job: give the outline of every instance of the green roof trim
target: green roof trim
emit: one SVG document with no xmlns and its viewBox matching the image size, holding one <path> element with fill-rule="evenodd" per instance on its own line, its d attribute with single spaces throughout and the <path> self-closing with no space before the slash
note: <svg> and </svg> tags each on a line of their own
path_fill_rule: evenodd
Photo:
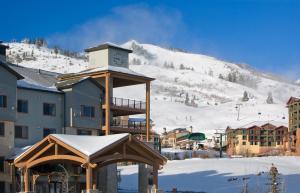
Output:
<svg viewBox="0 0 300 193">
<path fill-rule="evenodd" d="M 206 137 L 204 133 L 191 133 L 186 135 L 185 135 L 179 138 L 179 140 L 185 140 L 185 139 L 198 141 L 202 141 L 206 139 Z"/>
</svg>

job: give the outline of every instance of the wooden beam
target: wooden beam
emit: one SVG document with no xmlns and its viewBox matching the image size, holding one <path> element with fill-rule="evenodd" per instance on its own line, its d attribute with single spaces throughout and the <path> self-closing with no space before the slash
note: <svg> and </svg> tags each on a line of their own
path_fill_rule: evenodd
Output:
<svg viewBox="0 0 300 193">
<path fill-rule="evenodd" d="M 55 155 L 56 155 L 60 154 L 57 152 L 59 151 L 58 148 L 58 144 L 55 144 Z"/>
<path fill-rule="evenodd" d="M 65 155 L 57 155 L 53 156 L 53 155 L 51 156 L 46 156 L 35 160 L 31 162 L 26 164 L 26 166 L 28 169 L 35 166 L 46 163 L 53 161 L 60 160 L 66 160 L 75 162 L 83 164 L 85 163 L 85 159 L 82 158 L 78 156 L 77 158 L 77 156 Z"/>
<path fill-rule="evenodd" d="M 105 112 L 105 125 L 106 123 L 105 130 L 105 135 L 109 135 L 110 133 L 110 124 L 111 126 L 110 121 L 110 102 L 111 98 L 110 93 L 111 95 L 110 91 L 111 93 L 110 85 L 111 87 L 110 82 L 110 73 L 107 73 L 105 77 L 105 101 L 106 105 Z"/>
<path fill-rule="evenodd" d="M 33 156 L 27 161 L 25 162 L 28 163 L 36 159 L 37 158 L 49 149 L 55 144 L 53 143 L 51 143 L 49 144 L 40 151 Z"/>
<path fill-rule="evenodd" d="M 147 81 L 146 84 L 146 139 L 148 143 L 150 140 L 150 81 Z"/>
</svg>

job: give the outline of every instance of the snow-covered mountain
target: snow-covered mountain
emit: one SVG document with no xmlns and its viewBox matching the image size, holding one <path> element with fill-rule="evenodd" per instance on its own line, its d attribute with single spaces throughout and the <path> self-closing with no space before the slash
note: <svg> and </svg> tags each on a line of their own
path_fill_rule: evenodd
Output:
<svg viewBox="0 0 300 193">
<path fill-rule="evenodd" d="M 142 44 L 135 41 L 130 41 L 122 45 L 134 51 L 129 57 L 131 70 L 156 78 L 152 85 L 151 104 L 152 102 L 151 117 L 155 123 L 155 129 L 160 133 L 165 126 L 168 129 L 193 126 L 194 131 L 200 131 L 209 134 L 213 134 L 216 129 L 224 129 L 229 125 L 234 127 L 246 124 L 252 121 L 263 120 L 274 120 L 287 123 L 287 111 L 285 104 L 290 96 L 300 96 L 300 87 L 294 84 L 286 82 L 273 75 L 259 72 L 252 69 L 246 65 L 241 65 L 228 62 L 204 55 L 188 53 L 172 48 L 164 48 L 149 44 Z M 34 45 L 19 43 L 9 43 L 10 48 L 8 55 L 10 60 L 23 66 L 41 69 L 63 73 L 72 72 L 77 72 L 87 68 L 88 63 L 84 57 L 68 57 L 58 53 L 55 50 L 42 47 L 38 48 Z M 116 96 L 138 99 L 145 99 L 145 93 L 141 92 L 144 86 L 133 86 L 129 88 L 121 88 L 114 91 Z M 237 120 L 238 110 L 240 115 L 239 120 Z M 238 103 L 240 108 L 236 108 Z"/>
<path fill-rule="evenodd" d="M 300 79 L 295 82 L 295 83 L 299 85 L 300 85 Z"/>
</svg>

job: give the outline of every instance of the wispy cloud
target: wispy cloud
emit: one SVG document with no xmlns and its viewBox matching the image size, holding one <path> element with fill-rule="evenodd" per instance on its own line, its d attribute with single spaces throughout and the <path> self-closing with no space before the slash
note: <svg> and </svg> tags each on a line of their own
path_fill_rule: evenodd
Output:
<svg viewBox="0 0 300 193">
<path fill-rule="evenodd" d="M 181 17 L 181 13 L 176 10 L 171 10 L 166 8 L 156 7 L 152 7 L 143 4 L 133 5 L 113 8 L 110 14 L 104 17 L 98 18 L 79 25 L 69 31 L 55 34 L 47 38 L 48 42 L 52 45 L 59 45 L 65 48 L 76 50 L 80 50 L 100 43 L 109 41 L 118 43 L 122 43 L 129 40 L 134 39 L 138 41 L 160 44 L 161 45 L 170 43 L 184 27 Z"/>
</svg>

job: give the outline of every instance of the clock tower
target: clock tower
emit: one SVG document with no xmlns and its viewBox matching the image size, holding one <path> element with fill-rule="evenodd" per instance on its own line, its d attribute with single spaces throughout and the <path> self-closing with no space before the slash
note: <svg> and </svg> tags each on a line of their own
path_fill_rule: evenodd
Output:
<svg viewBox="0 0 300 193">
<path fill-rule="evenodd" d="M 128 68 L 129 66 L 129 53 L 132 53 L 132 50 L 127 49 L 116 45 L 111 43 L 104 43 L 106 44 L 102 44 L 95 47 L 89 48 L 85 50 L 87 52 L 89 60 L 90 66 L 90 68 L 96 68 L 98 67 L 107 68 L 110 66 Z"/>
</svg>

